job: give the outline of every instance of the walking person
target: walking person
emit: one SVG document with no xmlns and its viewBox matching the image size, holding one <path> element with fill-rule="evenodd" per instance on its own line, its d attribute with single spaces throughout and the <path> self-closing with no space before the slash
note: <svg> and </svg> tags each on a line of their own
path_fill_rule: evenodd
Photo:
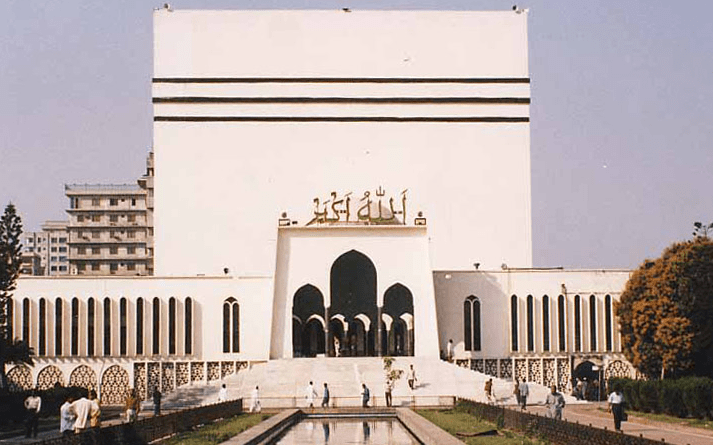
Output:
<svg viewBox="0 0 713 445">
<path fill-rule="evenodd" d="M 159 416 L 161 411 L 161 403 L 162 395 L 158 388 L 155 388 L 152 394 L 154 412 L 154 416 Z"/>
<path fill-rule="evenodd" d="M 330 394 L 330 393 L 327 382 L 325 382 L 323 386 L 323 395 L 321 405 L 322 408 L 327 408 L 329 404 Z"/>
<path fill-rule="evenodd" d="M 74 413 L 70 407 L 74 400 L 72 396 L 68 396 L 63 404 L 60 408 L 60 433 L 64 436 L 68 436 L 73 434 L 74 430 L 74 425 L 76 417 Z"/>
<path fill-rule="evenodd" d="M 314 400 L 317 395 L 316 391 L 314 390 L 314 386 L 312 381 L 310 381 L 305 391 L 305 397 L 307 401 L 307 403 L 310 408 L 314 408 Z"/>
<path fill-rule="evenodd" d="M 529 394 L 529 388 L 526 380 L 523 380 L 523 381 L 519 386 L 520 399 L 521 403 L 521 409 L 526 411 L 527 407 L 527 398 Z"/>
<path fill-rule="evenodd" d="M 393 380 L 386 378 L 384 385 L 385 397 L 386 406 L 391 408 L 392 404 L 392 400 Z"/>
<path fill-rule="evenodd" d="M 551 387 L 551 392 L 547 396 L 545 403 L 548 409 L 548 417 L 558 420 L 562 420 L 562 411 L 565 406 L 565 400 L 563 395 L 557 391 L 557 387 L 553 384 Z"/>
<path fill-rule="evenodd" d="M 416 376 L 413 364 L 411 364 L 409 369 L 407 373 L 407 381 L 410 389 L 413 391 L 416 380 Z"/>
<path fill-rule="evenodd" d="M 251 399 L 249 411 L 252 413 L 253 412 L 260 412 L 261 410 L 261 404 L 259 398 L 259 386 L 256 386 L 252 391 L 251 395 Z"/>
<path fill-rule="evenodd" d="M 228 394 L 226 384 L 222 384 L 222 386 L 218 394 L 218 402 L 220 403 L 224 402 L 228 400 Z"/>
<path fill-rule="evenodd" d="M 453 341 L 452 339 L 449 339 L 447 345 L 447 360 L 448 362 L 452 362 L 453 360 L 453 352 L 454 348 Z"/>
<path fill-rule="evenodd" d="M 130 389 L 129 393 L 125 401 L 126 422 L 130 423 L 137 421 L 138 411 L 138 398 L 134 389 Z"/>
<path fill-rule="evenodd" d="M 38 428 L 38 423 L 42 400 L 35 388 L 31 393 L 24 401 L 24 405 L 26 412 L 26 438 L 34 437 L 37 438 Z"/>
<path fill-rule="evenodd" d="M 518 379 L 516 378 L 514 382 L 513 391 L 514 396 L 515 394 L 517 405 L 520 406 L 521 404 L 521 397 L 519 387 L 520 383 Z"/>
<path fill-rule="evenodd" d="M 486 398 L 489 404 L 494 402 L 494 400 L 492 392 L 492 388 L 493 382 L 491 377 L 490 379 L 485 382 L 484 390 Z"/>
<path fill-rule="evenodd" d="M 368 403 L 370 399 L 370 393 L 369 389 L 364 382 L 363 384 L 362 382 L 362 390 L 361 394 L 362 398 L 362 407 L 364 408 L 368 408 Z"/>
<path fill-rule="evenodd" d="M 623 419 L 624 415 L 623 406 L 624 401 L 624 397 L 619 388 L 615 387 L 613 392 L 608 396 L 608 410 L 613 414 L 615 429 L 619 433 L 621 430 L 621 423 Z"/>
</svg>

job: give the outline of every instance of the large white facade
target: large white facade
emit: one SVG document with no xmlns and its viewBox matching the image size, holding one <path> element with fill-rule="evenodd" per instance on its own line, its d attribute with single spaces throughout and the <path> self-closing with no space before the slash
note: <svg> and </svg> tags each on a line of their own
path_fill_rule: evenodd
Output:
<svg viewBox="0 0 713 445">
<path fill-rule="evenodd" d="M 160 11 L 155 14 L 154 131 L 156 174 L 156 275 L 217 273 L 227 267 L 239 275 L 273 275 L 277 220 L 282 211 L 302 225 L 313 219 L 313 199 L 328 200 L 332 191 L 357 199 L 381 186 L 394 197 L 407 190 L 407 224 L 421 210 L 428 219 L 432 267 L 436 269 L 465 268 L 478 260 L 484 267 L 531 266 L 529 123 L 529 76 L 527 68 L 526 15 L 512 12 L 360 11 Z"/>
<path fill-rule="evenodd" d="M 103 385 L 107 401 L 118 400 L 128 383 L 143 391 L 218 380 L 251 362 L 319 355 L 408 355 L 436 359 L 453 338 L 456 362 L 499 376 L 567 385 L 578 361 L 591 360 L 615 375 L 632 371 L 622 359 L 613 305 L 629 275 L 627 271 L 549 271 L 532 269 L 527 14 L 518 12 L 354 11 L 155 11 L 154 112 L 155 190 L 155 277 L 107 278 L 20 279 L 13 307 L 13 331 L 41 353 L 35 369 L 13 368 L 9 376 L 18 387 L 59 382 Z"/>
</svg>

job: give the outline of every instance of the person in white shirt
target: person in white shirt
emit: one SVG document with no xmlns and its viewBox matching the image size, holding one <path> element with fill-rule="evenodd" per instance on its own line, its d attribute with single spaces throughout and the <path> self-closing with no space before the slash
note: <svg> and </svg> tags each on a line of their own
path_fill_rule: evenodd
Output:
<svg viewBox="0 0 713 445">
<path fill-rule="evenodd" d="M 565 400 L 563 395 L 557 391 L 557 388 L 554 384 L 551 388 L 551 393 L 548 394 L 545 403 L 548 408 L 548 417 L 558 420 L 562 420 L 562 411 L 565 405 Z"/>
<path fill-rule="evenodd" d="M 224 383 L 219 391 L 218 398 L 218 402 L 224 402 L 228 400 L 228 394 L 226 384 L 225 385 Z"/>
<path fill-rule="evenodd" d="M 407 382 L 411 390 L 415 389 L 414 388 L 414 385 L 417 379 L 416 378 L 415 371 L 413 367 L 413 364 L 411 364 L 409 369 L 407 373 Z"/>
<path fill-rule="evenodd" d="M 520 383 L 519 389 L 521 405 L 521 409 L 524 410 L 527 408 L 527 397 L 529 394 L 529 388 L 526 380 L 522 380 L 524 381 Z"/>
<path fill-rule="evenodd" d="M 66 436 L 73 434 L 74 429 L 74 425 L 76 417 L 71 409 L 71 405 L 74 400 L 73 397 L 69 396 L 65 400 L 64 404 L 60 408 L 60 433 Z"/>
<path fill-rule="evenodd" d="M 609 412 L 613 413 L 614 422 L 616 431 L 621 431 L 621 424 L 623 416 L 623 409 L 624 397 L 619 388 L 615 388 L 613 392 L 608 396 L 608 406 Z"/>
<path fill-rule="evenodd" d="M 30 438 L 32 433 L 33 437 L 37 438 L 39 414 L 41 410 L 41 399 L 38 395 L 36 390 L 33 390 L 30 396 L 24 401 L 24 405 L 27 414 L 26 427 L 26 438 Z"/>
<path fill-rule="evenodd" d="M 448 362 L 452 362 L 453 360 L 453 340 L 451 339 L 449 339 L 447 345 L 447 360 Z"/>
<path fill-rule="evenodd" d="M 317 394 L 314 389 L 314 386 L 312 381 L 310 381 L 306 389 L 305 396 L 307 403 L 310 408 L 314 408 L 314 399 L 317 395 Z"/>
<path fill-rule="evenodd" d="M 84 397 L 83 397 L 73 402 L 70 406 L 70 410 L 76 417 L 74 424 L 75 433 L 80 433 L 90 428 L 90 420 L 93 415 L 96 416 L 99 410 L 98 405 L 94 401 Z"/>
<path fill-rule="evenodd" d="M 253 412 L 260 412 L 261 410 L 261 404 L 259 398 L 259 388 L 257 385 L 252 391 L 251 398 L 250 407 L 249 411 L 252 413 Z"/>
</svg>

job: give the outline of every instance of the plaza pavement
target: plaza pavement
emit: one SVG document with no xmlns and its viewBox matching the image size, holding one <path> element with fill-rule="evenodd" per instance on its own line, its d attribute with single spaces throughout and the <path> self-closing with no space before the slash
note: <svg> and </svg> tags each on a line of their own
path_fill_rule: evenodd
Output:
<svg viewBox="0 0 713 445">
<path fill-rule="evenodd" d="M 622 430 L 625 434 L 637 436 L 642 435 L 646 438 L 659 441 L 664 438 L 665 443 L 685 445 L 713 445 L 713 430 L 692 427 L 679 424 L 656 421 L 629 414 L 627 422 L 622 423 Z M 606 412 L 606 402 L 592 402 L 594 403 L 570 405 L 566 406 L 563 412 L 563 418 L 568 421 L 589 425 L 600 428 L 614 429 L 613 416 Z M 543 405 L 528 406 L 527 412 L 545 415 L 546 409 Z"/>
</svg>

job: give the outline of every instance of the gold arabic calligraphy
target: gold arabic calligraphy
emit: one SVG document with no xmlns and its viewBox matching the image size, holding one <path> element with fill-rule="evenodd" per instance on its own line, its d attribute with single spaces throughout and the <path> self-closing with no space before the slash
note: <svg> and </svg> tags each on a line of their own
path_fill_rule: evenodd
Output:
<svg viewBox="0 0 713 445">
<path fill-rule="evenodd" d="M 329 199 L 322 201 L 317 197 L 313 199 L 314 207 L 314 217 L 306 225 L 339 223 L 346 224 L 406 224 L 406 212 L 407 190 L 403 190 L 400 194 L 400 201 L 401 207 L 397 209 L 394 205 L 395 201 L 393 197 L 388 197 L 388 207 L 384 205 L 385 197 L 385 191 L 381 186 L 375 191 L 376 199 L 373 199 L 370 191 L 365 191 L 362 197 L 358 199 L 352 199 L 350 192 L 342 196 L 333 191 Z"/>
</svg>

